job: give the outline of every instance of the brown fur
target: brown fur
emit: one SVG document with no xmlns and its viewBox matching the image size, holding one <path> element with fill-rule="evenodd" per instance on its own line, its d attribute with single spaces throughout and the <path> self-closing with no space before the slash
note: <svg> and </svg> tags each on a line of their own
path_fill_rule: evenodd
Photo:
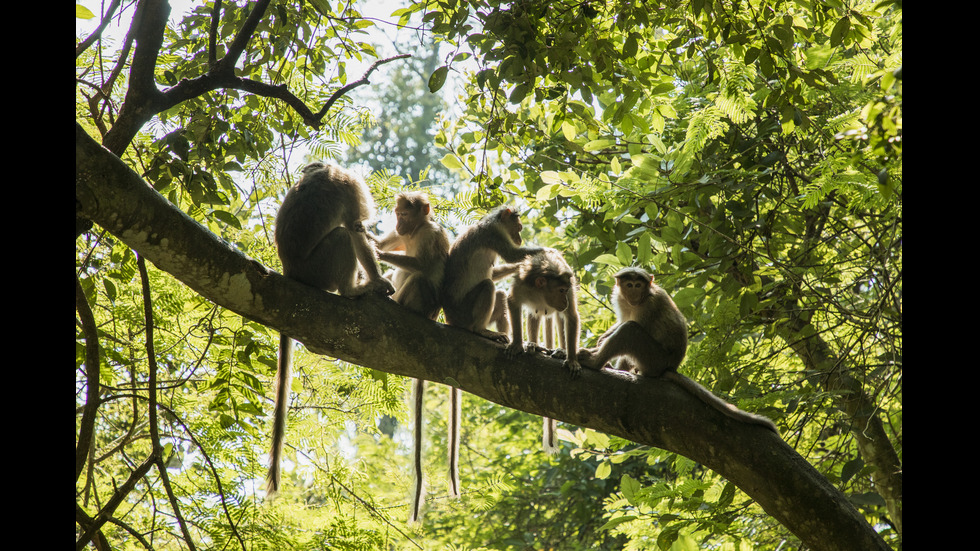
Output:
<svg viewBox="0 0 980 551">
<path fill-rule="evenodd" d="M 360 178 L 338 167 L 312 162 L 304 168 L 300 181 L 288 190 L 276 218 L 275 239 L 284 274 L 289 278 L 326 291 L 335 291 L 345 297 L 354 297 L 369 292 L 390 294 L 394 291 L 390 283 L 381 276 L 372 247 L 362 223 L 374 215 L 374 203 L 367 187 Z M 291 373 L 292 341 L 287 335 L 281 333 L 279 365 L 277 370 L 272 440 L 267 479 L 267 491 L 270 496 L 279 490 L 281 479 L 281 460 L 285 434 Z"/>
<path fill-rule="evenodd" d="M 664 377 L 676 383 L 707 404 L 729 417 L 742 422 L 761 425 L 778 434 L 778 430 L 772 421 L 762 416 L 742 411 L 721 399 L 699 384 L 676 372 L 686 353 L 687 343 L 687 321 L 666 292 L 654 283 L 652 275 L 639 268 L 626 268 L 615 275 L 617 282 L 613 297 L 614 306 L 617 312 L 617 323 L 600 337 L 597 348 L 582 350 L 579 356 L 585 368 L 601 369 L 610 359 L 619 358 L 618 369 L 631 370 L 644 377 Z"/>
</svg>

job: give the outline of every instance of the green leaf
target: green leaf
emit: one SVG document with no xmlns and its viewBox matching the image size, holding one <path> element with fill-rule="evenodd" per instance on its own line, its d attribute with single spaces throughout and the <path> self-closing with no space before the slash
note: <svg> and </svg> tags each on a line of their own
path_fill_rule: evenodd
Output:
<svg viewBox="0 0 980 551">
<path fill-rule="evenodd" d="M 597 263 L 609 265 L 615 268 L 622 268 L 628 265 L 621 263 L 617 256 L 608 253 L 604 253 L 595 258 L 595 262 Z"/>
<path fill-rule="evenodd" d="M 617 243 L 616 256 L 622 266 L 630 266 L 632 262 L 633 255 L 632 250 L 628 244 L 624 242 Z"/>
<path fill-rule="evenodd" d="M 433 72 L 428 81 L 428 88 L 431 93 L 435 93 L 442 88 L 446 81 L 448 73 L 448 67 L 444 65 L 438 68 Z"/>
<path fill-rule="evenodd" d="M 451 153 L 448 153 L 440 159 L 441 164 L 449 169 L 454 170 L 463 168 L 463 164 L 462 164 L 457 156 Z"/>
<path fill-rule="evenodd" d="M 642 486 L 638 481 L 627 474 L 624 474 L 621 479 L 620 486 L 620 490 L 623 494 L 623 495 L 631 505 L 637 505 L 636 498 L 636 494 L 641 490 Z"/>
<path fill-rule="evenodd" d="M 574 125 L 564 120 L 561 125 L 561 129 L 564 136 L 567 141 L 573 142 L 577 135 L 577 131 Z"/>
<path fill-rule="evenodd" d="M 92 19 L 95 17 L 94 13 L 82 5 L 76 3 L 75 8 L 76 12 L 75 17 L 81 19 Z"/>
<path fill-rule="evenodd" d="M 835 25 L 831 33 L 830 40 L 830 44 L 833 46 L 838 46 L 842 45 L 850 28 L 850 21 L 848 17 L 842 17 Z"/>
</svg>

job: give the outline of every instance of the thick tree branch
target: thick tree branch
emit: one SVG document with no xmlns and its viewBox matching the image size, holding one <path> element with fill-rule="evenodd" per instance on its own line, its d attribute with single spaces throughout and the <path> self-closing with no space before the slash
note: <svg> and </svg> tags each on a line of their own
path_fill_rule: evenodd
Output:
<svg viewBox="0 0 980 551">
<path fill-rule="evenodd" d="M 386 298 L 367 296 L 352 300 L 313 289 L 287 279 L 230 247 L 159 195 L 116 157 L 98 145 L 76 124 L 76 203 L 80 213 L 96 222 L 152 262 L 210 300 L 245 317 L 285 332 L 316 352 L 394 374 L 453 384 L 464 390 L 505 406 L 590 428 L 681 454 L 709 467 L 738 486 L 814 550 L 888 549 L 884 542 L 841 493 L 779 437 L 761 427 L 733 422 L 673 384 L 608 372 L 584 371 L 579 379 L 571 379 L 558 360 L 524 355 L 513 361 L 506 360 L 504 348 L 460 329 L 422 319 Z"/>
</svg>

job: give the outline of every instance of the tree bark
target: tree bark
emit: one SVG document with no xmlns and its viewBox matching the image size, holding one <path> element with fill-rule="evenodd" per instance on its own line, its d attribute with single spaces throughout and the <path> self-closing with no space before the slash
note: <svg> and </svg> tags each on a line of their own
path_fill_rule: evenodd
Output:
<svg viewBox="0 0 980 551">
<path fill-rule="evenodd" d="M 732 421 L 673 384 L 658 379 L 638 379 L 620 372 L 586 370 L 573 380 L 558 360 L 525 354 L 512 361 L 505 358 L 504 347 L 463 330 L 423 319 L 383 297 L 344 298 L 291 281 L 231 247 L 164 199 L 114 155 L 95 142 L 76 123 L 76 214 L 91 219 L 150 261 L 208 299 L 247 318 L 287 333 L 312 351 L 385 372 L 449 384 L 505 406 L 623 437 L 632 441 L 679 453 L 708 467 L 734 483 L 813 550 L 890 549 L 845 497 L 780 437 L 761 427 Z"/>
</svg>

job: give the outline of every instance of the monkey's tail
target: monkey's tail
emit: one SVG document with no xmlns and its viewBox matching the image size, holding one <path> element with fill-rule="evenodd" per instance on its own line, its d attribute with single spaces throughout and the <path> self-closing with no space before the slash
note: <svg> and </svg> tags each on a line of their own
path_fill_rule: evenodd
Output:
<svg viewBox="0 0 980 551">
<path fill-rule="evenodd" d="M 449 487 L 451 497 L 460 497 L 459 460 L 460 432 L 462 391 L 455 387 L 449 386 L 450 394 L 449 398 L 450 406 L 450 412 L 448 426 L 448 439 Z"/>
<path fill-rule="evenodd" d="M 766 417 L 741 410 L 713 394 L 710 390 L 689 378 L 674 371 L 669 371 L 664 374 L 664 377 L 676 383 L 701 400 L 725 415 L 735 420 L 746 423 L 760 425 L 779 435 L 778 429 L 774 423 Z"/>
<path fill-rule="evenodd" d="M 547 453 L 552 454 L 556 454 L 558 450 L 556 430 L 556 420 L 546 417 L 543 420 L 543 426 L 542 449 Z"/>
<path fill-rule="evenodd" d="M 415 379 L 413 383 L 412 397 L 413 411 L 413 460 L 414 480 L 412 494 L 412 501 L 409 522 L 414 523 L 419 522 L 421 518 L 421 511 L 424 499 L 423 454 L 423 408 L 425 385 L 424 379 Z"/>
<path fill-rule="evenodd" d="M 289 337 L 281 333 L 280 338 L 279 360 L 277 371 L 275 391 L 275 404 L 273 418 L 272 441 L 269 456 L 269 465 L 267 477 L 267 494 L 271 496 L 278 492 L 281 480 L 281 462 L 287 418 L 289 393 L 291 385 L 292 341 Z"/>
</svg>

